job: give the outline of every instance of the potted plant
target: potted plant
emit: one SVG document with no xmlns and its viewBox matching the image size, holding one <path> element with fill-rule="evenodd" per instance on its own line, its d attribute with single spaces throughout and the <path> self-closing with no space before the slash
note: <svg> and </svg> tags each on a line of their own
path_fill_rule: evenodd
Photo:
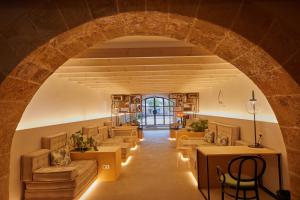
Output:
<svg viewBox="0 0 300 200">
<path fill-rule="evenodd" d="M 75 151 L 86 152 L 84 151 L 90 150 L 92 149 L 96 151 L 98 150 L 96 144 L 95 140 L 91 137 L 85 137 L 81 131 L 75 132 L 77 133 L 72 134 L 71 139 Z"/>
<path fill-rule="evenodd" d="M 192 128 L 194 132 L 204 132 L 204 130 L 208 128 L 208 120 L 201 120 L 194 122 L 191 124 L 191 128 Z"/>
</svg>

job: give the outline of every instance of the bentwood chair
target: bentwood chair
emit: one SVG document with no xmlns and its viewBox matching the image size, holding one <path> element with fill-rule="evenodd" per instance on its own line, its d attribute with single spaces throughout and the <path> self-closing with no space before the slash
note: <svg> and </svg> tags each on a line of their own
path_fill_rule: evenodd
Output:
<svg viewBox="0 0 300 200">
<path fill-rule="evenodd" d="M 241 199 L 255 199 L 259 200 L 259 190 L 258 192 L 259 185 L 259 181 L 263 175 L 265 171 L 266 167 L 266 163 L 264 159 L 260 157 L 256 156 L 240 156 L 229 161 L 228 168 L 228 173 L 224 174 L 220 166 L 217 166 L 218 181 L 220 182 L 221 186 L 221 190 L 222 200 L 224 200 L 224 196 L 225 194 L 232 197 L 236 200 Z M 241 190 L 243 192 L 241 197 L 240 194 Z M 249 196 L 249 191 L 252 191 Z M 233 193 L 232 190 L 236 190 Z"/>
</svg>

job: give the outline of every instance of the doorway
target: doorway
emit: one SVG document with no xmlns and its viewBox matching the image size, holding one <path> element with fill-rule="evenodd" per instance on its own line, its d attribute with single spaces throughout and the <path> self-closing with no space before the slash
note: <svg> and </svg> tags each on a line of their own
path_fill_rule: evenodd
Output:
<svg viewBox="0 0 300 200">
<path fill-rule="evenodd" d="M 175 103 L 171 100 L 168 99 L 164 97 L 160 97 L 154 96 L 152 97 L 148 97 L 144 99 L 143 98 L 142 107 L 143 105 L 142 122 L 143 126 L 148 127 L 169 127 L 170 124 L 174 122 L 174 117 L 175 119 L 174 113 L 174 109 Z"/>
</svg>

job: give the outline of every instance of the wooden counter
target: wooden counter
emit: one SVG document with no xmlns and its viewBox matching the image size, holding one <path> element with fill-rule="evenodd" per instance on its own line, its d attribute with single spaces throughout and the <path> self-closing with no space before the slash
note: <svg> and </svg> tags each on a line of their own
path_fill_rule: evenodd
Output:
<svg viewBox="0 0 300 200">
<path fill-rule="evenodd" d="M 98 151 L 75 152 L 71 152 L 71 159 L 74 160 L 88 160 L 93 159 L 97 160 L 98 164 L 98 177 L 103 181 L 112 181 L 117 180 L 120 175 L 121 167 L 121 148 L 118 146 L 100 146 L 102 147 L 98 147 Z"/>
<path fill-rule="evenodd" d="M 237 155 L 275 155 L 279 153 L 269 148 L 251 148 L 247 146 L 214 146 L 213 148 L 209 147 L 199 147 L 197 148 L 199 152 L 205 156 L 224 156 L 228 155 L 232 156 Z"/>
</svg>

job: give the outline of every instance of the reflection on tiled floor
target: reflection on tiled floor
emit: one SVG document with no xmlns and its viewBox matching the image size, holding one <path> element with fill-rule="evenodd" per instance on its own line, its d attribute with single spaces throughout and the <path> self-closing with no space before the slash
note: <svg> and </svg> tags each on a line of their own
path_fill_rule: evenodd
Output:
<svg viewBox="0 0 300 200">
<path fill-rule="evenodd" d="M 178 169 L 176 164 L 177 154 L 175 148 L 170 145 L 170 141 L 168 141 L 168 130 L 150 130 L 145 132 L 144 130 L 145 138 L 138 150 L 135 151 L 134 155 L 127 166 L 122 167 L 122 172 L 118 181 L 112 182 L 95 182 L 85 195 L 80 199 L 89 200 L 186 200 L 203 200 L 203 198 L 198 190 L 191 174 L 185 165 L 183 165 Z M 214 190 L 212 193 L 212 200 L 220 200 L 220 191 Z M 270 200 L 265 195 L 261 198 L 264 200 Z"/>
</svg>

